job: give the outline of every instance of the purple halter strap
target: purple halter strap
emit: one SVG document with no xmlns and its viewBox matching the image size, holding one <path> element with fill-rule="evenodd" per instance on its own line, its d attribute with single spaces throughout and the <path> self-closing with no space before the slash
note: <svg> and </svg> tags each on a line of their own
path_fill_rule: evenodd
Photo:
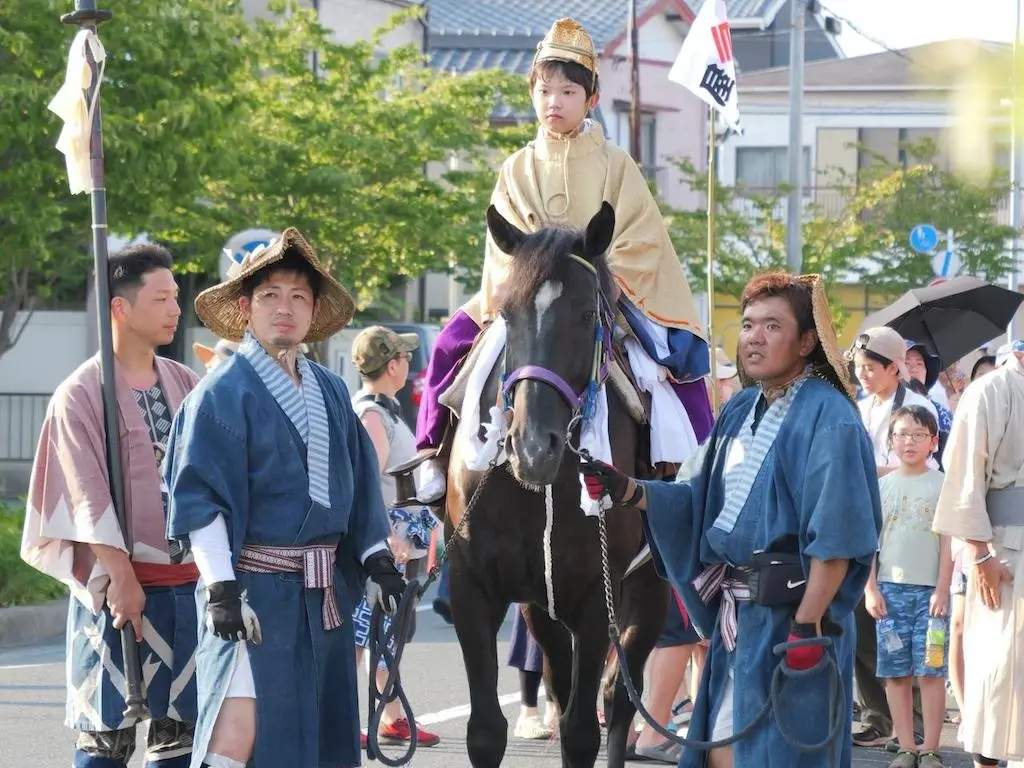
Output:
<svg viewBox="0 0 1024 768">
<path fill-rule="evenodd" d="M 580 408 L 587 392 L 576 393 L 564 379 L 556 373 L 540 366 L 532 365 L 527 365 L 514 370 L 504 379 L 503 389 L 507 398 L 516 383 L 525 380 L 536 380 L 547 384 L 555 388 L 562 396 L 573 410 Z"/>
<path fill-rule="evenodd" d="M 557 373 L 541 366 L 533 365 L 525 365 L 503 376 L 502 383 L 502 394 L 506 409 L 510 407 L 512 390 L 517 383 L 524 380 L 540 381 L 554 388 L 563 398 L 575 414 L 582 414 L 584 419 L 589 418 L 593 409 L 597 394 L 597 389 L 607 373 L 607 361 L 611 346 L 611 337 L 612 311 L 603 295 L 598 291 L 598 298 L 601 309 L 598 313 L 595 324 L 594 345 L 594 364 L 590 379 L 582 392 L 577 392 Z M 597 271 L 593 265 L 580 257 L 571 254 L 570 257 L 596 275 Z"/>
</svg>

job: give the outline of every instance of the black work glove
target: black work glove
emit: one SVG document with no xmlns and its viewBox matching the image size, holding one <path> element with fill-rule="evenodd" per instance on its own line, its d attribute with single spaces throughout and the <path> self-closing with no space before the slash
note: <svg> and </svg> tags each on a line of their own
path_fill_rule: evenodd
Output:
<svg viewBox="0 0 1024 768">
<path fill-rule="evenodd" d="M 406 581 L 399 572 L 390 553 L 382 552 L 368 558 L 364 566 L 369 576 L 366 589 L 367 602 L 371 609 L 379 603 L 386 614 L 392 615 L 396 611 L 405 591 Z"/>
<path fill-rule="evenodd" d="M 237 580 L 214 582 L 208 588 L 208 600 L 206 626 L 211 633 L 224 641 L 240 641 L 249 640 L 256 645 L 260 644 L 262 637 L 259 620 L 247 602 L 245 591 L 240 589 Z"/>
<path fill-rule="evenodd" d="M 613 505 L 622 506 L 629 489 L 630 478 L 610 465 L 595 459 L 581 462 L 580 467 L 588 495 L 595 501 L 600 501 L 604 496 L 608 496 Z"/>
</svg>

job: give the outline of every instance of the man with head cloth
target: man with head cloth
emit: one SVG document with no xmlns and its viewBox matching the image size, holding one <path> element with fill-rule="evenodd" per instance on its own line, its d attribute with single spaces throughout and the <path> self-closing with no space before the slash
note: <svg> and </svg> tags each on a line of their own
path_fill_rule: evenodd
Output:
<svg viewBox="0 0 1024 768">
<path fill-rule="evenodd" d="M 755 277 L 743 292 L 738 367 L 746 388 L 729 400 L 703 448 L 681 468 L 675 482 L 638 482 L 597 461 L 582 466 L 591 498 L 609 497 L 613 505 L 642 510 L 656 565 L 682 597 L 692 622 L 711 642 L 688 734 L 689 739 L 736 742 L 706 751 L 687 747 L 679 764 L 683 768 L 819 768 L 851 765 L 850 695 L 855 644 L 852 611 L 863 592 L 878 541 L 881 514 L 873 451 L 851 398 L 853 388 L 833 330 L 821 278 L 774 273 Z M 807 672 L 786 679 L 771 714 L 735 740 L 754 721 L 769 695 L 779 665 Z M 805 753 L 782 734 L 808 745 L 822 742 L 835 724 L 839 733 L 829 749 Z M 837 709 L 829 699 L 835 672 L 825 655 L 836 665 L 846 696 Z M 778 644 L 786 644 L 782 659 L 773 652 Z"/>
</svg>

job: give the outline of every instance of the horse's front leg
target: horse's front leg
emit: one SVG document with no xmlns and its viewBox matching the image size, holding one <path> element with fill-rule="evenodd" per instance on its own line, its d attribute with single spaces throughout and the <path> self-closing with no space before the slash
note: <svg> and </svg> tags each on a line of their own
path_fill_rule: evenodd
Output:
<svg viewBox="0 0 1024 768">
<path fill-rule="evenodd" d="M 596 587 L 581 592 L 582 600 L 565 619 L 575 642 L 571 649 L 572 672 L 562 660 L 568 661 L 567 655 L 563 652 L 557 662 L 554 655 L 550 656 L 551 674 L 562 709 L 560 728 L 563 768 L 594 768 L 601 741 L 596 705 L 608 648 L 607 618 L 603 590 Z M 537 621 L 538 626 L 548 622 L 555 626 L 542 610 L 534 607 L 531 614 L 544 616 Z M 563 695 L 565 680 L 571 675 L 571 693 L 567 698 Z M 540 630 L 537 634 L 538 641 L 544 648 Z"/>
<path fill-rule="evenodd" d="M 469 545 L 461 540 L 453 545 L 450 557 L 450 604 L 453 622 L 462 651 L 470 696 L 471 712 L 467 728 L 467 749 L 472 768 L 496 768 L 501 765 L 507 742 L 507 721 L 502 712 L 498 698 L 497 632 L 508 610 L 508 604 L 497 605 L 492 602 L 474 572 L 469 568 L 463 555 L 463 549 Z"/>
</svg>

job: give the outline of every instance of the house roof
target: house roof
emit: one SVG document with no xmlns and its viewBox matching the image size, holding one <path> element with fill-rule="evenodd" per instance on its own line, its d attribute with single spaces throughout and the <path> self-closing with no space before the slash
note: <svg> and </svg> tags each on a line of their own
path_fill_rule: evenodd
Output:
<svg viewBox="0 0 1024 768">
<path fill-rule="evenodd" d="M 730 25 L 736 28 L 751 28 L 764 29 L 771 24 L 779 13 L 787 4 L 787 0 L 725 0 L 726 6 L 726 11 Z M 703 5 L 704 0 L 685 0 L 696 14 Z"/>
<path fill-rule="evenodd" d="M 455 35 L 466 38 L 487 37 L 524 36 L 535 38 L 534 45 L 547 31 L 555 20 L 568 16 L 578 20 L 592 36 L 599 49 L 626 26 L 626 5 L 620 0 L 561 0 L 557 4 L 547 0 L 427 0 L 431 35 Z M 637 0 L 637 14 L 641 15 L 661 0 Z"/>
<path fill-rule="evenodd" d="M 959 56 L 974 54 L 989 57 L 1003 54 L 1010 49 L 1010 44 L 973 40 L 949 40 L 935 42 L 896 51 L 888 51 L 851 58 L 823 60 L 807 63 L 804 70 L 804 90 L 858 89 L 869 90 L 916 89 L 929 84 L 938 84 L 943 81 L 949 86 L 954 82 L 938 70 L 939 62 L 952 60 Z M 739 75 L 738 85 L 739 91 L 786 91 L 789 85 L 789 67 L 779 67 Z"/>
</svg>

